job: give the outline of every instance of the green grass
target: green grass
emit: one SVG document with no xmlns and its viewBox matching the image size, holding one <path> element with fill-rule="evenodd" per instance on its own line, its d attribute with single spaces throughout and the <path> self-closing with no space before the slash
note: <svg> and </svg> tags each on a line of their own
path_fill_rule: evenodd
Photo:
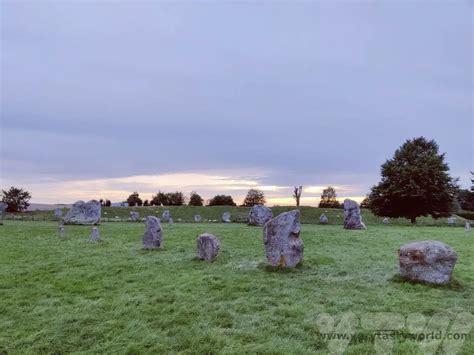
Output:
<svg viewBox="0 0 474 355">
<path fill-rule="evenodd" d="M 66 226 L 67 239 L 63 241 L 56 239 L 56 223 L 7 221 L 0 228 L 0 353 L 65 353 L 69 352 L 146 353 L 327 353 L 329 344 L 321 337 L 317 320 L 319 314 L 326 313 L 337 318 L 349 311 L 360 317 L 369 312 L 400 312 L 405 316 L 417 312 L 429 317 L 440 312 L 452 319 L 460 312 L 474 312 L 474 236 L 458 228 L 391 226 L 374 226 L 365 231 L 347 231 L 338 226 L 303 225 L 301 236 L 305 245 L 304 263 L 292 271 L 276 271 L 266 267 L 260 228 L 237 224 L 186 224 L 164 225 L 164 249 L 159 251 L 142 251 L 141 243 L 144 227 L 141 223 L 104 223 L 99 228 L 103 241 L 97 244 L 88 244 L 89 226 Z M 450 244 L 459 255 L 452 282 L 443 288 L 397 281 L 398 264 L 397 248 L 404 243 L 425 239 L 437 239 Z M 221 241 L 221 253 L 214 263 L 202 262 L 195 259 L 195 237 L 205 231 L 215 234 Z M 374 353 L 374 346 L 369 342 L 352 341 L 347 350 L 347 354 Z M 401 340 L 394 345 L 394 353 L 421 353 L 415 341 Z M 474 349 L 473 331 L 460 352 L 469 355 Z M 357 335 L 368 333 L 358 325 Z"/>
<path fill-rule="evenodd" d="M 231 213 L 233 222 L 246 222 L 250 209 L 246 207 L 226 206 L 205 206 L 201 207 L 189 206 L 169 207 L 102 207 L 102 217 L 104 221 L 114 220 L 117 215 L 120 220 L 126 221 L 130 216 L 130 211 L 138 211 L 141 217 L 145 217 L 149 215 L 161 216 L 163 210 L 169 209 L 175 221 L 181 220 L 183 222 L 194 222 L 194 216 L 199 213 L 203 219 L 214 220 L 221 222 L 222 214 L 227 211 Z M 330 225 L 342 225 L 344 216 L 342 209 L 325 209 L 306 206 L 299 207 L 301 214 L 301 222 L 305 224 L 318 224 L 320 215 L 324 213 L 328 216 Z M 5 219 L 10 219 L 14 218 L 29 220 L 33 218 L 36 220 L 54 220 L 54 211 L 31 211 L 29 212 L 14 214 L 7 214 Z M 436 220 L 430 217 L 420 217 L 416 220 L 418 225 L 440 226 L 447 226 L 447 218 L 441 218 Z M 382 225 L 383 218 L 375 216 L 367 209 L 363 209 L 362 214 L 364 222 L 368 225 Z M 275 216 L 279 214 L 297 208 L 290 206 L 274 207 L 272 209 Z M 401 218 L 399 219 L 391 219 L 391 224 L 396 225 L 410 225 L 410 221 L 406 219 Z M 457 226 L 464 227 L 464 218 L 457 216 Z M 65 214 L 68 209 L 64 209 Z"/>
</svg>

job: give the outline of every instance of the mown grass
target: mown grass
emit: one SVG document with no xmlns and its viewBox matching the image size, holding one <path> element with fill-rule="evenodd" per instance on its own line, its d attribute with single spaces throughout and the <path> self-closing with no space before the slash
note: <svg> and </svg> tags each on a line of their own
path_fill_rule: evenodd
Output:
<svg viewBox="0 0 474 355">
<path fill-rule="evenodd" d="M 344 312 L 353 312 L 358 318 L 369 312 L 400 312 L 405 316 L 416 312 L 429 317 L 440 312 L 452 319 L 460 312 L 474 312 L 474 235 L 458 228 L 395 226 L 374 226 L 365 231 L 348 231 L 339 226 L 303 225 L 301 236 L 305 244 L 304 263 L 296 269 L 285 272 L 266 268 L 260 228 L 237 224 L 186 224 L 164 225 L 164 249 L 159 251 L 142 251 L 141 243 L 144 227 L 141 223 L 104 223 L 99 228 L 103 241 L 97 244 L 88 244 L 89 226 L 66 226 L 66 241 L 57 240 L 55 222 L 23 222 L 6 220 L 0 231 L 0 353 L 66 353 L 70 352 L 139 353 L 328 353 L 328 342 L 322 338 L 317 319 L 324 312 L 339 319 Z M 400 282 L 396 277 L 398 270 L 397 248 L 403 243 L 425 239 L 437 239 L 450 244 L 459 255 L 452 283 L 444 287 L 438 287 Z M 221 241 L 221 253 L 214 263 L 202 262 L 195 259 L 195 237 L 205 231 L 215 234 Z M 417 343 L 411 340 L 399 340 L 394 344 L 393 353 L 422 353 Z M 347 350 L 348 354 L 375 353 L 373 343 L 352 341 Z M 474 349 L 473 331 L 459 353 L 471 354 Z M 357 334 L 366 334 L 359 324 Z"/>
<path fill-rule="evenodd" d="M 227 211 L 232 214 L 232 221 L 245 223 L 249 214 L 250 208 L 237 206 L 208 206 L 198 207 L 194 206 L 146 207 L 102 207 L 102 217 L 103 221 L 108 221 L 113 220 L 118 216 L 120 221 L 129 219 L 131 211 L 138 211 L 141 217 L 145 217 L 148 215 L 153 215 L 160 217 L 165 209 L 169 209 L 174 221 L 189 222 L 194 222 L 194 217 L 197 213 L 205 220 L 221 222 L 222 214 Z M 327 215 L 329 220 L 330 225 L 343 225 L 344 214 L 342 209 L 326 209 L 307 206 L 303 206 L 298 208 L 301 212 L 301 222 L 305 224 L 319 224 L 319 216 L 323 213 Z M 6 219 L 19 218 L 42 220 L 54 220 L 54 211 L 31 211 L 17 214 L 7 214 Z M 434 219 L 430 217 L 420 217 L 416 220 L 418 225 L 440 226 L 447 226 L 447 218 Z M 362 214 L 364 222 L 368 225 L 382 225 L 383 218 L 375 216 L 368 209 L 363 209 Z M 293 206 L 282 206 L 280 207 L 272 207 L 272 211 L 275 216 L 279 214 L 297 208 Z M 410 221 L 403 218 L 391 219 L 391 225 L 410 225 Z M 457 216 L 457 226 L 464 227 L 464 218 Z M 67 211 L 67 208 L 63 209 L 64 215 Z"/>
</svg>

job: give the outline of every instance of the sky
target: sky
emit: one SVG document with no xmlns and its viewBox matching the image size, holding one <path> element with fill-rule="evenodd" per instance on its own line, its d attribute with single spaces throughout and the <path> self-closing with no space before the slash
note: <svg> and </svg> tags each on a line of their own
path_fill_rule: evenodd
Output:
<svg viewBox="0 0 474 355">
<path fill-rule="evenodd" d="M 450 167 L 452 176 L 459 177 L 462 187 L 469 187 L 469 171 L 473 169 L 473 3 L 468 1 L 277 1 L 233 2 L 201 1 L 1 1 L 1 64 L 0 187 L 21 186 L 31 191 L 35 203 L 62 203 L 101 198 L 122 201 L 135 190 L 146 200 L 159 191 L 196 191 L 207 199 L 217 194 L 230 194 L 240 203 L 249 187 L 264 189 L 269 204 L 293 204 L 292 186 L 303 185 L 302 205 L 317 205 L 322 188 L 335 185 L 339 198 L 350 197 L 360 201 L 380 179 L 380 166 L 407 139 L 423 136 L 437 141 Z"/>
</svg>

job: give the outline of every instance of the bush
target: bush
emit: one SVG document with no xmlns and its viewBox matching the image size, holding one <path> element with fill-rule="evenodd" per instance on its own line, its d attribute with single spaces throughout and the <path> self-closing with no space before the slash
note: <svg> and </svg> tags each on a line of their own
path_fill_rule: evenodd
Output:
<svg viewBox="0 0 474 355">
<path fill-rule="evenodd" d="M 242 205 L 243 206 L 247 207 L 251 207 L 255 205 L 264 205 L 266 202 L 264 192 L 257 189 L 250 189 L 248 192 L 246 197 Z"/>
<path fill-rule="evenodd" d="M 6 209 L 7 212 L 21 212 L 27 209 L 29 205 L 29 201 L 31 198 L 31 194 L 27 191 L 21 188 L 11 187 L 8 191 L 2 190 L 3 196 L 1 201 L 5 203 L 9 206 Z"/>
<path fill-rule="evenodd" d="M 173 193 L 164 193 L 160 191 L 157 194 L 152 197 L 151 203 L 152 205 L 161 206 L 159 205 L 168 206 L 180 206 L 184 205 L 185 200 L 182 192 L 177 191 Z"/>
<path fill-rule="evenodd" d="M 208 205 L 211 206 L 236 206 L 236 205 L 231 196 L 223 195 L 216 195 L 209 201 Z"/>
<path fill-rule="evenodd" d="M 130 207 L 137 206 L 142 206 L 142 201 L 140 197 L 138 192 L 134 192 L 128 197 L 126 201 Z"/>
<path fill-rule="evenodd" d="M 195 192 L 193 192 L 195 191 L 191 192 L 189 203 L 190 206 L 203 206 L 203 201 L 204 201 L 202 197 Z"/>
</svg>

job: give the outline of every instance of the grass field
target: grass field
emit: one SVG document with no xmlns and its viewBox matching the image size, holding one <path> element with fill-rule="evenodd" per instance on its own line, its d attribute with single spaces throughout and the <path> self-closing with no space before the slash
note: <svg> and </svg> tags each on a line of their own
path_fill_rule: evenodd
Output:
<svg viewBox="0 0 474 355">
<path fill-rule="evenodd" d="M 159 251 L 141 251 L 141 243 L 144 227 L 141 223 L 104 223 L 99 227 L 103 241 L 97 244 L 88 244 L 89 226 L 66 226 L 66 241 L 57 240 L 55 222 L 24 222 L 7 220 L 0 230 L 0 352 L 17 354 L 34 353 L 98 352 L 111 353 L 314 353 L 328 354 L 332 340 L 325 339 L 321 314 L 326 313 L 338 322 L 349 311 L 359 319 L 380 312 L 396 312 L 405 316 L 415 313 L 422 314 L 427 320 L 440 314 L 453 322 L 459 312 L 474 312 L 474 235 L 459 228 L 396 226 L 374 226 L 365 231 L 348 231 L 339 226 L 303 225 L 301 236 L 305 244 L 304 263 L 290 272 L 266 268 L 260 228 L 237 224 L 186 224 L 164 225 L 164 249 Z M 451 284 L 439 287 L 400 282 L 396 277 L 398 270 L 397 248 L 403 243 L 426 239 L 437 239 L 449 244 L 457 251 L 459 257 Z M 214 263 L 195 260 L 195 237 L 205 231 L 215 234 L 221 241 L 221 253 Z M 412 340 L 397 339 L 390 352 L 420 354 L 423 344 Z M 375 353 L 374 342 L 353 338 L 347 348 L 346 354 Z M 469 339 L 459 344 L 459 353 L 472 354 L 474 350 L 474 334 L 471 329 Z M 371 335 L 372 331 L 358 321 L 355 335 Z M 430 325 L 438 328 L 440 322 L 436 321 Z"/>
<path fill-rule="evenodd" d="M 183 222 L 194 222 L 194 216 L 197 214 L 201 215 L 203 219 L 221 221 L 222 214 L 227 211 L 231 213 L 233 222 L 246 222 L 250 208 L 237 206 L 205 206 L 201 207 L 189 206 L 184 206 L 156 207 L 152 207 L 102 207 L 102 217 L 103 221 L 108 221 L 113 220 L 117 217 L 124 221 L 128 219 L 131 211 L 138 211 L 141 217 L 145 217 L 148 215 L 154 215 L 160 217 L 165 209 L 169 209 L 175 221 L 181 220 Z M 301 212 L 301 222 L 305 224 L 319 224 L 319 216 L 323 213 L 328 216 L 330 225 L 342 225 L 344 217 L 343 209 L 325 209 L 307 206 L 298 207 Z M 29 220 L 33 219 L 38 220 L 54 220 L 54 211 L 31 211 L 17 214 L 7 214 L 5 219 L 13 219 L 13 218 Z M 430 217 L 420 217 L 416 220 L 418 225 L 437 226 L 447 226 L 447 218 L 434 219 Z M 375 216 L 368 209 L 362 209 L 362 214 L 364 222 L 368 225 L 382 225 L 383 218 Z M 297 208 L 293 206 L 272 207 L 273 214 L 276 215 Z M 398 225 L 410 225 L 410 221 L 401 217 L 400 219 L 391 219 L 391 224 Z M 464 218 L 457 216 L 457 227 L 464 227 Z M 66 208 L 62 210 L 64 214 L 68 211 Z"/>
</svg>

